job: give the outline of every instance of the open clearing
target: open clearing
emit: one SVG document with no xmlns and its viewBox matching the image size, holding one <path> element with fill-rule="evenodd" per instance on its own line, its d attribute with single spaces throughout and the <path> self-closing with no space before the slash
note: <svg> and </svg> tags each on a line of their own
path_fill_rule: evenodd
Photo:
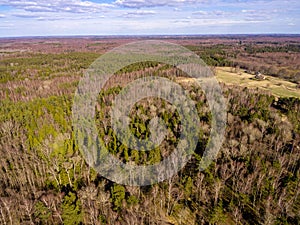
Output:
<svg viewBox="0 0 300 225">
<path fill-rule="evenodd" d="M 264 90 L 271 91 L 275 96 L 286 97 L 295 97 L 300 98 L 300 89 L 296 87 L 296 84 L 288 81 L 283 80 L 279 78 L 264 75 L 266 80 L 258 80 L 254 78 L 255 76 L 251 74 L 245 73 L 243 70 L 238 73 L 234 72 L 233 73 L 234 69 L 227 67 L 218 67 L 216 73 L 218 81 L 227 84 L 232 84 L 252 88 L 259 88 Z"/>
<path fill-rule="evenodd" d="M 274 95 L 280 97 L 295 97 L 300 98 L 300 89 L 295 86 L 298 86 L 294 83 L 280 79 L 275 77 L 264 75 L 265 79 L 263 80 L 259 80 L 255 79 L 255 75 L 249 74 L 242 70 L 238 73 L 234 71 L 236 69 L 229 67 L 217 67 L 216 70 L 216 77 L 219 82 L 224 83 L 228 85 L 236 85 L 244 87 L 253 88 L 259 88 L 266 91 L 270 91 Z M 193 81 L 189 78 L 179 78 L 179 82 L 188 82 Z"/>
</svg>

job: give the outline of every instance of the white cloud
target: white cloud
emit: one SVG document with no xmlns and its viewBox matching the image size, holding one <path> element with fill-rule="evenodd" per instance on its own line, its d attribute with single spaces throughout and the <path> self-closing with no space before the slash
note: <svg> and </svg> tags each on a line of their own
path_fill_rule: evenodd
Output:
<svg viewBox="0 0 300 225">
<path fill-rule="evenodd" d="M 27 13 L 15 13 L 11 14 L 12 16 L 20 18 L 37 18 L 41 17 L 37 14 Z"/>
<path fill-rule="evenodd" d="M 198 15 L 206 15 L 210 14 L 206 11 L 201 11 L 203 10 L 199 11 L 193 12 L 193 14 Z"/>
<path fill-rule="evenodd" d="M 244 9 L 240 11 L 243 13 L 255 13 L 256 11 L 257 10 L 252 10 Z"/>
<path fill-rule="evenodd" d="M 268 21 L 272 19 L 273 18 L 278 17 L 278 15 L 280 12 L 279 10 L 269 9 L 245 9 L 241 10 L 242 13 L 241 17 L 245 19 L 247 21 Z"/>
<path fill-rule="evenodd" d="M 117 0 L 116 2 L 115 0 L 115 4 L 120 6 L 132 8 L 152 7 L 167 6 L 173 6 L 188 5 L 200 3 L 207 3 L 210 1 L 206 0 Z"/>
<path fill-rule="evenodd" d="M 225 11 L 217 10 L 209 11 L 205 11 L 199 10 L 201 11 L 196 11 L 192 13 L 196 18 L 202 18 L 202 19 L 206 18 L 217 19 L 221 17 L 227 16 L 232 17 L 231 13 L 229 13 Z"/>
<path fill-rule="evenodd" d="M 224 11 L 218 10 L 216 10 L 211 13 L 215 14 L 213 15 L 220 16 L 228 14 Z"/>
<path fill-rule="evenodd" d="M 100 12 L 110 7 L 114 7 L 112 4 L 96 3 L 90 1 L 72 0 L 53 0 L 49 1 L 45 0 L 35 0 L 29 1 L 15 0 L 9 1 L 11 0 L 0 0 L 0 5 L 10 6 L 13 7 L 17 9 L 22 9 L 26 11 L 33 12 L 64 12 L 83 13 Z"/>
<path fill-rule="evenodd" d="M 136 11 L 129 11 L 123 14 L 122 17 L 129 18 L 135 18 L 148 16 L 155 15 L 156 13 L 155 11 L 151 10 L 138 10 Z"/>
<path fill-rule="evenodd" d="M 191 23 L 191 20 L 176 20 L 174 21 L 173 22 L 173 23 L 178 24 L 186 24 Z"/>
</svg>

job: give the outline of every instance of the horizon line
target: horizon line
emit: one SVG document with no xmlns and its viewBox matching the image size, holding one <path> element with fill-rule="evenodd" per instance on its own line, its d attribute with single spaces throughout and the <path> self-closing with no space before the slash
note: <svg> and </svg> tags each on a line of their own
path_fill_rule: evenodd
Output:
<svg viewBox="0 0 300 225">
<path fill-rule="evenodd" d="M 300 38 L 300 33 L 228 33 L 212 34 L 206 33 L 208 34 L 112 34 L 104 35 L 90 34 L 92 35 L 87 34 L 83 34 L 59 35 L 35 35 L 13 36 L 0 36 L 0 39 L 27 38 L 80 38 L 88 38 L 92 37 L 103 38 L 117 38 L 121 37 L 134 38 L 155 37 L 165 38 L 174 37 L 203 37 L 212 36 L 216 37 L 227 36 L 289 36 L 289 37 L 293 36 L 297 37 L 298 35 Z"/>
</svg>

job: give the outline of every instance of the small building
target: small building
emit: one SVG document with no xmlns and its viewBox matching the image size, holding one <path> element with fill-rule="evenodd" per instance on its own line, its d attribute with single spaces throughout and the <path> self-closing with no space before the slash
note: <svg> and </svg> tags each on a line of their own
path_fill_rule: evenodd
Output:
<svg viewBox="0 0 300 225">
<path fill-rule="evenodd" d="M 260 80 L 265 80 L 266 79 L 264 75 L 263 75 L 259 72 L 258 71 L 255 75 L 255 79 Z"/>
</svg>

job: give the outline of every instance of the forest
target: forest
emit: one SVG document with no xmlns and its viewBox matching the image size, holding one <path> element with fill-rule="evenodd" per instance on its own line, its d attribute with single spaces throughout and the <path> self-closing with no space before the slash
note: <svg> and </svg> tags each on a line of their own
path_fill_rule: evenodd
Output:
<svg viewBox="0 0 300 225">
<path fill-rule="evenodd" d="M 227 104 L 227 117 L 225 140 L 215 161 L 203 171 L 198 170 L 206 146 L 210 142 L 209 136 L 212 125 L 212 116 L 206 96 L 201 88 L 193 84 L 179 82 L 180 78 L 187 77 L 184 72 L 174 67 L 157 62 L 148 62 L 133 64 L 118 71 L 99 94 L 95 108 L 95 120 L 99 136 L 111 154 L 124 163 L 132 162 L 138 165 L 152 165 L 159 162 L 170 154 L 178 143 L 181 122 L 177 111 L 165 100 L 154 98 L 144 99 L 134 105 L 130 113 L 131 118 L 129 129 L 138 138 L 149 138 L 149 121 L 155 116 L 161 118 L 167 126 L 168 134 L 159 146 L 150 151 L 139 151 L 130 148 L 118 140 L 112 126 L 109 112 L 115 98 L 127 83 L 140 77 L 155 76 L 170 78 L 179 83 L 189 94 L 196 106 L 197 113 L 200 119 L 198 141 L 194 154 L 184 168 L 171 178 L 162 182 L 142 187 L 122 185 L 110 181 L 88 165 L 79 148 L 72 123 L 72 109 L 75 93 L 81 77 L 93 62 L 101 55 L 117 46 L 134 41 L 134 38 L 118 38 L 106 39 L 94 38 L 68 38 L 0 39 L 0 220 L 0 224 L 64 224 L 68 225 L 81 224 L 138 224 L 227 224 L 300 224 L 300 99 L 295 97 L 277 96 L 267 90 L 223 83 L 220 84 Z M 179 44 L 196 53 L 214 72 L 220 67 L 230 67 L 237 72 L 241 70 L 250 74 L 261 73 L 300 85 L 300 36 L 253 36 L 177 38 L 164 40 Z"/>
</svg>

